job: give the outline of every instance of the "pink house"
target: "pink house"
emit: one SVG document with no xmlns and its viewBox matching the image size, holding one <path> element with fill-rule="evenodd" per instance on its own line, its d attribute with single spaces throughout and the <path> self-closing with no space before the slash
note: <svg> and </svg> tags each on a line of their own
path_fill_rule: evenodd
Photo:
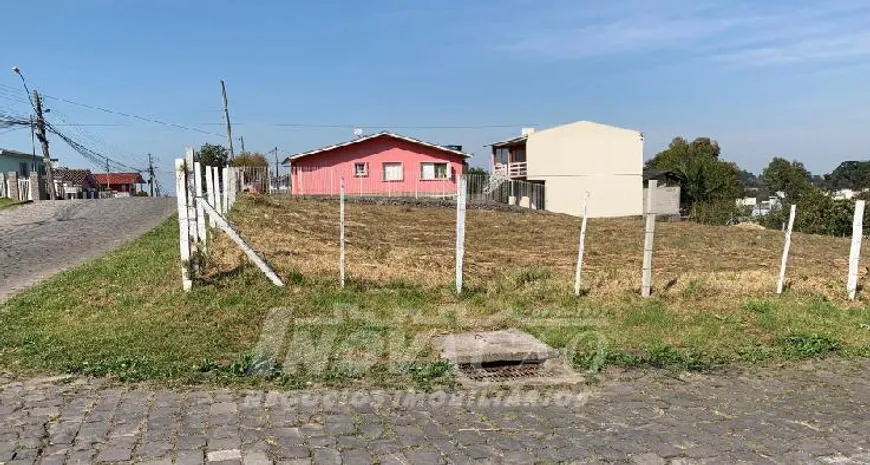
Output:
<svg viewBox="0 0 870 465">
<path fill-rule="evenodd" d="M 284 161 L 284 165 L 289 166 L 291 174 L 291 192 L 295 195 L 339 195 L 340 181 L 344 179 L 346 194 L 353 195 L 437 196 L 456 195 L 457 177 L 462 174 L 465 161 L 470 155 L 463 152 L 457 147 L 446 147 L 387 132 L 382 132 L 339 144 L 291 156 Z"/>
</svg>

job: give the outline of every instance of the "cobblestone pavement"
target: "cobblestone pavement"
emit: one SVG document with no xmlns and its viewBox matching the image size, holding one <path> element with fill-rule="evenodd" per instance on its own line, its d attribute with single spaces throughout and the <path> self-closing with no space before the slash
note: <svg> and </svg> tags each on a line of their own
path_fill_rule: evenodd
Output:
<svg viewBox="0 0 870 465">
<path fill-rule="evenodd" d="M 21 290 L 65 269 L 105 253 L 118 245 L 142 234 L 155 226 L 174 211 L 176 200 L 167 198 L 120 198 L 99 200 L 44 201 L 0 211 L 0 303 L 16 292 Z"/>
<path fill-rule="evenodd" d="M 682 463 L 870 463 L 870 360 L 819 361 L 786 368 L 754 369 L 750 372 L 671 376 L 655 371 L 610 376 L 598 386 L 549 394 L 549 403 L 521 403 L 531 398 L 531 393 L 486 397 L 411 396 L 385 393 L 368 396 L 338 391 L 278 392 L 215 390 L 164 390 L 142 386 L 118 386 L 91 379 L 45 379 L 16 382 L 0 377 L 0 460 L 9 464 L 78 464 L 104 462 L 179 464 L 309 464 L 568 463 L 630 462 L 647 464 Z"/>
</svg>

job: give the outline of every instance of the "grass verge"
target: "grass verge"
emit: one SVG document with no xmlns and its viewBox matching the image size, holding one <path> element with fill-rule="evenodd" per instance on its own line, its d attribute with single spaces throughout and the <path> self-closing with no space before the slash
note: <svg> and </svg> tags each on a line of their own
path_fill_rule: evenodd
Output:
<svg viewBox="0 0 870 465">
<path fill-rule="evenodd" d="M 353 263 L 347 287 L 340 290 L 331 256 L 331 204 L 322 202 L 242 201 L 233 221 L 276 268 L 289 286 L 275 288 L 219 234 L 212 244 L 204 277 L 190 293 L 180 291 L 176 223 L 173 219 L 105 257 L 59 275 L 0 306 L 0 367 L 18 372 L 41 371 L 109 375 L 125 380 L 155 380 L 182 383 L 206 382 L 279 385 L 291 388 L 321 385 L 431 388 L 453 385 L 451 369 L 437 360 L 430 338 L 454 331 L 519 327 L 564 352 L 577 368 L 594 372 L 607 365 L 703 370 L 722 363 L 870 354 L 870 310 L 865 304 L 832 299 L 814 287 L 837 278 L 812 274 L 813 286 L 795 286 L 781 297 L 757 290 L 754 283 L 741 287 L 722 283 L 722 260 L 735 274 L 753 272 L 739 257 L 720 259 L 706 274 L 697 265 L 677 274 L 678 285 L 660 285 L 653 299 L 642 300 L 633 286 L 617 278 L 631 275 L 621 265 L 601 263 L 602 256 L 613 259 L 629 248 L 616 236 L 608 243 L 600 236 L 590 253 L 589 289 L 583 298 L 572 297 L 570 285 L 570 248 L 557 255 L 555 246 L 574 234 L 574 219 L 553 215 L 478 212 L 469 227 L 506 231 L 511 221 L 535 231 L 548 231 L 555 240 L 535 248 L 522 245 L 481 255 L 480 249 L 493 248 L 493 235 L 469 231 L 469 290 L 458 297 L 440 269 L 453 259 L 438 246 L 450 237 L 450 210 L 374 206 L 350 208 L 348 262 Z M 664 224 L 658 266 L 673 271 L 674 263 L 698 258 L 702 243 L 712 247 L 728 229 Z M 818 270 L 811 265 L 841 244 L 796 236 L 796 275 Z M 590 225 L 628 235 L 632 221 L 614 220 Z M 766 244 L 776 244 L 767 237 L 756 240 L 755 256 L 776 255 Z M 688 238 L 669 242 L 682 226 Z M 719 254 L 734 240 L 723 238 Z"/>
</svg>

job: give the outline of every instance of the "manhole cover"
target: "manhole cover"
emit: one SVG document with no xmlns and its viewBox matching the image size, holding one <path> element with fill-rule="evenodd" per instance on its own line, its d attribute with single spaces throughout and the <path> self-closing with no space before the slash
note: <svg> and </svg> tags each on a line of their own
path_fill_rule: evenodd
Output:
<svg viewBox="0 0 870 465">
<path fill-rule="evenodd" d="M 529 334 L 513 329 L 488 332 L 471 332 L 447 335 L 439 338 L 443 358 L 455 366 L 459 381 L 463 385 L 470 388 L 484 387 L 491 384 L 496 385 L 573 384 L 581 381 L 580 377 L 550 348 Z"/>
<path fill-rule="evenodd" d="M 460 372 L 470 380 L 477 382 L 500 382 L 513 381 L 540 376 L 542 365 L 541 363 L 525 363 L 523 364 L 490 364 L 482 365 L 467 364 L 458 366 Z"/>
</svg>

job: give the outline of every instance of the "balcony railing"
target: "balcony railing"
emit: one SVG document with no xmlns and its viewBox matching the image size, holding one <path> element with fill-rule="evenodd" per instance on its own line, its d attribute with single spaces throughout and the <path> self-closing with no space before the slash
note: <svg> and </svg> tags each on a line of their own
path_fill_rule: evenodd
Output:
<svg viewBox="0 0 870 465">
<path fill-rule="evenodd" d="M 514 162 L 506 164 L 496 164 L 493 169 L 498 172 L 504 173 L 507 177 L 512 179 L 514 178 L 527 177 L 527 162 Z"/>
</svg>

